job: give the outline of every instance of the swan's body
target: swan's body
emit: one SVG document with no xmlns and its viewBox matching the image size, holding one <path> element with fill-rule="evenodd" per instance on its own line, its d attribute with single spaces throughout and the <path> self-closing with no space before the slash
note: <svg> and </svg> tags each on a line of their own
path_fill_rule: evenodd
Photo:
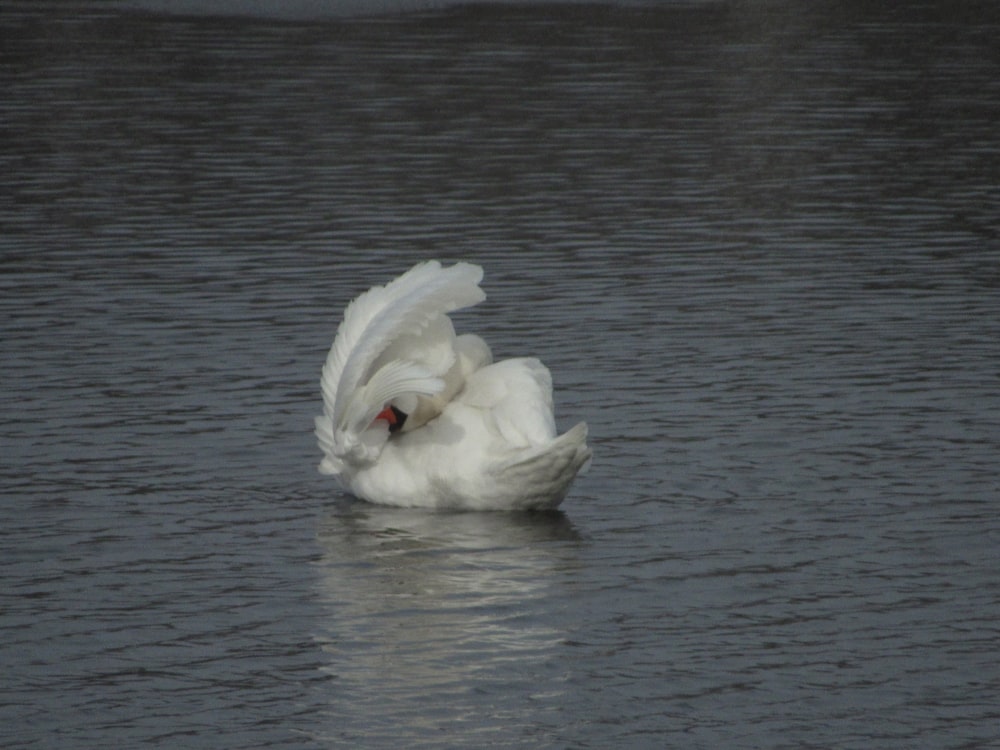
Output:
<svg viewBox="0 0 1000 750">
<path fill-rule="evenodd" d="M 583 422 L 557 437 L 553 412 L 551 376 L 537 359 L 519 358 L 493 363 L 489 346 L 476 335 L 457 336 L 447 313 L 481 302 L 486 297 L 479 287 L 483 269 L 463 262 L 445 269 L 433 261 L 418 265 L 384 287 L 375 287 L 349 304 L 322 373 L 324 414 L 316 419 L 316 433 L 324 458 L 319 467 L 322 473 L 336 475 L 344 488 L 365 500 L 395 506 L 489 510 L 551 509 L 561 502 L 574 478 L 590 460 L 586 426 Z"/>
</svg>

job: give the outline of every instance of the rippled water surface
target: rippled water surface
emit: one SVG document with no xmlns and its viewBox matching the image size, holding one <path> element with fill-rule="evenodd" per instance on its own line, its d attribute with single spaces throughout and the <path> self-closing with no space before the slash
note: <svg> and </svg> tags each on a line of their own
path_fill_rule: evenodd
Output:
<svg viewBox="0 0 1000 750">
<path fill-rule="evenodd" d="M 266 3 L 225 3 L 212 15 L 163 15 L 152 3 L 10 2 L 0 12 L 4 93 L 0 100 L 0 303 L 3 399 L 0 523 L 0 744 L 7 748 L 517 747 L 532 748 L 974 748 L 995 746 L 1000 724 L 1000 243 L 999 16 L 993 4 L 722 3 L 439 7 L 430 11 L 333 18 L 304 2 L 270 14 Z M 560 425 L 589 421 L 595 462 L 556 514 L 444 514 L 381 508 L 353 501 L 318 473 L 311 418 L 320 408 L 318 373 L 346 301 L 427 257 L 482 263 L 488 300 L 455 322 L 486 337 L 499 356 L 538 355 L 553 369 Z"/>
</svg>

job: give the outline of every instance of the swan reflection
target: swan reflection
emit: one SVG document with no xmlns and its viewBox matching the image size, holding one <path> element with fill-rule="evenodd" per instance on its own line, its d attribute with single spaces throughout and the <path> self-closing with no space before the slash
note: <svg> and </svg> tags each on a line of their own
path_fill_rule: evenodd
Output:
<svg viewBox="0 0 1000 750">
<path fill-rule="evenodd" d="M 330 658 L 329 669 L 341 687 L 334 710 L 336 739 L 392 737 L 418 743 L 431 726 L 466 726 L 471 711 L 481 710 L 484 694 L 496 693 L 497 706 L 504 705 L 523 716 L 550 704 L 561 691 L 562 675 L 556 674 L 554 652 L 566 638 L 550 599 L 566 595 L 558 581 L 575 568 L 580 536 L 563 513 L 438 513 L 354 503 L 334 509 L 321 524 L 320 593 L 330 613 L 321 641 Z M 396 717 L 393 726 L 379 727 L 380 715 Z M 403 727 L 399 723 L 402 716 L 412 717 Z"/>
</svg>

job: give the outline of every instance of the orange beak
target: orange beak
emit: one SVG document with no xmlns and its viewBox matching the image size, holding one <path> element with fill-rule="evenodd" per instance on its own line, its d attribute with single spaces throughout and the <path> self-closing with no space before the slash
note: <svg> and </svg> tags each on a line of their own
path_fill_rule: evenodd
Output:
<svg viewBox="0 0 1000 750">
<path fill-rule="evenodd" d="M 397 425 L 399 421 L 396 414 L 393 410 L 391 406 L 387 406 L 375 417 L 376 420 L 384 420 L 388 422 L 391 428 Z"/>
<path fill-rule="evenodd" d="M 388 423 L 388 428 L 390 433 L 397 433 L 403 426 L 407 419 L 407 414 L 393 405 L 388 405 L 376 416 L 375 421 L 383 420 Z"/>
</svg>

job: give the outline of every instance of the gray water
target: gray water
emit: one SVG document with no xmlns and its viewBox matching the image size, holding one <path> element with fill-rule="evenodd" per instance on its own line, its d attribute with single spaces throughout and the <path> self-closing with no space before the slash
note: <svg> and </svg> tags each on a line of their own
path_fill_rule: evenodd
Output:
<svg viewBox="0 0 1000 750">
<path fill-rule="evenodd" d="M 339 18 L 269 17 L 262 2 L 242 16 L 166 15 L 95 2 L 5 2 L 0 14 L 2 420 L 0 530 L 0 745 L 6 748 L 522 747 L 527 748 L 997 748 L 1000 734 L 1000 219 L 1000 15 L 993 4 L 722 2 L 641 6 L 472 6 Z M 449 514 L 381 508 L 353 501 L 318 473 L 311 419 L 320 408 L 318 373 L 346 301 L 427 257 L 482 263 L 488 301 L 456 318 L 457 328 L 483 334 L 499 356 L 539 355 L 554 372 L 559 423 L 590 422 L 595 461 L 556 514 Z"/>
</svg>

